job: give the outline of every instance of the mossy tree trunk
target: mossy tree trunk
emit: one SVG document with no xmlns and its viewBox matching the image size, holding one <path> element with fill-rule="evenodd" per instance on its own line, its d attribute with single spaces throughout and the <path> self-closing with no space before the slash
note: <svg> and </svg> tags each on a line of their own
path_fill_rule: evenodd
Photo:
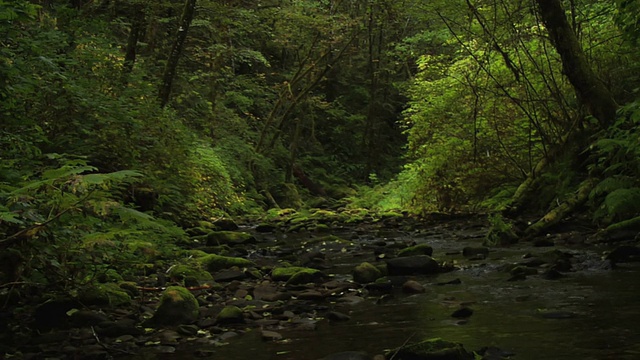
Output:
<svg viewBox="0 0 640 360">
<path fill-rule="evenodd" d="M 597 76 L 590 66 L 577 37 L 566 16 L 560 0 L 537 0 L 539 15 L 549 34 L 552 42 L 560 56 L 563 64 L 563 71 L 574 88 L 580 101 L 586 106 L 592 116 L 596 118 L 601 128 L 606 128 L 614 121 L 618 106 L 609 90 Z"/>
<path fill-rule="evenodd" d="M 576 35 L 568 20 L 560 0 L 537 0 L 538 13 L 548 32 L 552 43 L 561 58 L 563 66 L 563 72 L 571 83 L 579 100 L 597 121 L 600 129 L 605 129 L 614 122 L 618 106 L 609 90 L 592 69 Z M 512 200 L 508 213 L 515 214 L 520 212 L 524 202 L 540 185 L 536 178 L 539 174 L 549 168 L 549 164 L 557 160 L 565 150 L 576 145 L 580 135 L 575 131 L 581 131 L 578 129 L 571 133 L 566 134 L 566 140 L 561 144 L 537 165 L 535 169 L 518 189 Z M 549 212 L 525 231 L 528 236 L 535 236 L 565 218 L 587 201 L 590 192 L 597 183 L 596 179 L 589 178 L 581 183 L 575 195 Z M 581 128 L 589 128 L 588 123 L 583 122 Z"/>
</svg>

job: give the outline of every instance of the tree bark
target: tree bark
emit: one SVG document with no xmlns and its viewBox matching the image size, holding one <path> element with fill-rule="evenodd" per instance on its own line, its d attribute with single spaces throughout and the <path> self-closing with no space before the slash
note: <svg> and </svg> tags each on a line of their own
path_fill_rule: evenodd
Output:
<svg viewBox="0 0 640 360">
<path fill-rule="evenodd" d="M 195 13 L 196 0 L 185 0 L 183 11 L 180 20 L 175 42 L 174 43 L 165 67 L 159 96 L 161 107 L 165 107 L 170 99 L 173 81 L 175 77 L 177 66 L 184 48 L 184 46 L 187 36 L 189 27 L 194 17 Z"/>
<path fill-rule="evenodd" d="M 137 45 L 144 32 L 145 18 L 144 10 L 140 4 L 133 5 L 133 14 L 131 22 L 131 26 L 125 50 L 125 58 L 123 64 L 123 84 L 127 84 L 129 75 L 132 71 L 135 64 L 137 53 Z"/>
<path fill-rule="evenodd" d="M 579 98 L 598 121 L 601 128 L 607 128 L 615 119 L 618 106 L 608 88 L 598 78 L 590 66 L 584 52 L 574 31 L 570 25 L 560 0 L 537 0 L 539 14 L 550 36 L 552 42 L 560 56 L 563 64 L 563 71 L 574 88 Z"/>
</svg>

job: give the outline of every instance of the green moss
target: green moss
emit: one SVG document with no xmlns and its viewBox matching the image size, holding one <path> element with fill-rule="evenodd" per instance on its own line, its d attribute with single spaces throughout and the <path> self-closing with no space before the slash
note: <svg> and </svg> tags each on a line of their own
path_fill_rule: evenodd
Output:
<svg viewBox="0 0 640 360">
<path fill-rule="evenodd" d="M 354 268 L 352 272 L 353 277 L 354 281 L 358 283 L 363 284 L 374 282 L 379 278 L 383 276 L 382 272 L 376 267 L 370 263 L 364 262 Z"/>
<path fill-rule="evenodd" d="M 297 285 L 311 283 L 315 282 L 322 277 L 322 273 L 319 271 L 314 271 L 302 270 L 304 271 L 299 271 L 295 273 L 287 280 L 286 285 Z M 310 270 L 315 270 L 314 268 Z"/>
<path fill-rule="evenodd" d="M 220 323 L 236 323 L 244 321 L 243 311 L 239 307 L 235 306 L 225 306 L 218 315 L 216 319 Z"/>
<path fill-rule="evenodd" d="M 224 269 L 230 268 L 235 266 L 240 267 L 251 267 L 256 265 L 253 262 L 243 258 L 222 256 L 214 254 L 209 254 L 209 255 L 199 258 L 198 261 L 200 265 L 210 272 L 215 272 Z"/>
<path fill-rule="evenodd" d="M 134 282 L 121 282 L 120 284 L 119 282 L 119 287 L 131 296 L 135 296 L 139 295 L 140 292 L 136 283 Z"/>
<path fill-rule="evenodd" d="M 400 257 L 404 256 L 423 255 L 427 255 L 431 256 L 433 253 L 433 248 L 430 246 L 426 244 L 417 244 L 419 245 L 412 246 L 402 249 L 398 252 L 398 256 Z"/>
<path fill-rule="evenodd" d="M 461 344 L 456 343 L 443 340 L 439 338 L 435 338 L 412 344 L 406 345 L 400 348 L 389 351 L 387 355 L 393 354 L 399 358 L 424 359 L 436 359 L 459 360 L 472 360 L 473 356 L 466 351 Z"/>
<path fill-rule="evenodd" d="M 147 259 L 153 259 L 157 257 L 160 253 L 156 246 L 153 242 L 138 240 L 133 241 L 129 242 L 128 241 L 127 246 L 130 251 L 136 254 L 143 255 Z"/>
<path fill-rule="evenodd" d="M 180 279 L 185 279 L 186 277 L 190 277 L 194 278 L 198 280 L 213 280 L 212 276 L 209 272 L 195 266 L 181 265 L 177 265 L 172 267 L 169 273 L 171 278 Z"/>
<path fill-rule="evenodd" d="M 199 315 L 199 305 L 195 297 L 190 291 L 183 287 L 175 286 L 170 286 L 163 293 L 157 310 L 149 322 L 152 325 L 165 325 L 172 326 L 191 323 L 198 319 Z"/>
<path fill-rule="evenodd" d="M 104 284 L 98 284 L 85 289 L 79 293 L 78 298 L 84 305 L 103 305 L 116 306 L 127 305 L 131 303 L 131 298 L 129 294 L 117 284 L 113 283 L 108 283 Z"/>
<path fill-rule="evenodd" d="M 215 231 L 209 232 L 206 236 L 206 246 L 227 245 L 254 244 L 257 242 L 255 237 L 249 233 L 232 231 Z"/>
<path fill-rule="evenodd" d="M 121 282 L 124 280 L 123 278 L 116 270 L 112 269 L 108 269 L 103 273 L 98 276 L 98 281 L 102 283 L 110 283 L 110 282 L 114 283 Z"/>
<path fill-rule="evenodd" d="M 297 267 L 291 266 L 293 267 L 278 267 L 273 269 L 271 274 L 271 278 L 276 281 L 287 281 L 291 279 L 295 275 L 299 273 L 304 273 L 311 276 L 319 277 L 323 274 L 319 270 L 310 268 L 302 267 Z"/>
<path fill-rule="evenodd" d="M 188 250 L 184 253 L 188 256 L 191 256 L 196 258 L 201 257 L 207 256 L 209 254 L 204 251 L 196 249 L 191 249 L 193 250 Z"/>
</svg>

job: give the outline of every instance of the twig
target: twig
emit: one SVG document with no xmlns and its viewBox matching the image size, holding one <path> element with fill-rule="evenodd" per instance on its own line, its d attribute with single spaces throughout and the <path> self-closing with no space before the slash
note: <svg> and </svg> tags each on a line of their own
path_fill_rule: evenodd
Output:
<svg viewBox="0 0 640 360">
<path fill-rule="evenodd" d="M 401 346 L 397 348 L 393 355 L 391 356 L 389 360 L 393 360 L 394 358 L 401 349 L 405 347 L 410 340 L 417 334 L 415 332 L 409 336 Z"/>
</svg>

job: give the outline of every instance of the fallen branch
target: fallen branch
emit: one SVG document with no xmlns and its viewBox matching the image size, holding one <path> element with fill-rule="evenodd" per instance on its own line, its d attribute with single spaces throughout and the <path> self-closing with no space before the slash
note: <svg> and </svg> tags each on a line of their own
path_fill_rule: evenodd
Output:
<svg viewBox="0 0 640 360">
<path fill-rule="evenodd" d="M 587 201 L 590 193 L 599 180 L 595 178 L 589 178 L 581 183 L 576 193 L 571 197 L 549 212 L 543 217 L 535 223 L 530 226 L 526 229 L 525 234 L 528 238 L 538 235 L 551 226 L 557 224 L 576 209 Z"/>
</svg>

